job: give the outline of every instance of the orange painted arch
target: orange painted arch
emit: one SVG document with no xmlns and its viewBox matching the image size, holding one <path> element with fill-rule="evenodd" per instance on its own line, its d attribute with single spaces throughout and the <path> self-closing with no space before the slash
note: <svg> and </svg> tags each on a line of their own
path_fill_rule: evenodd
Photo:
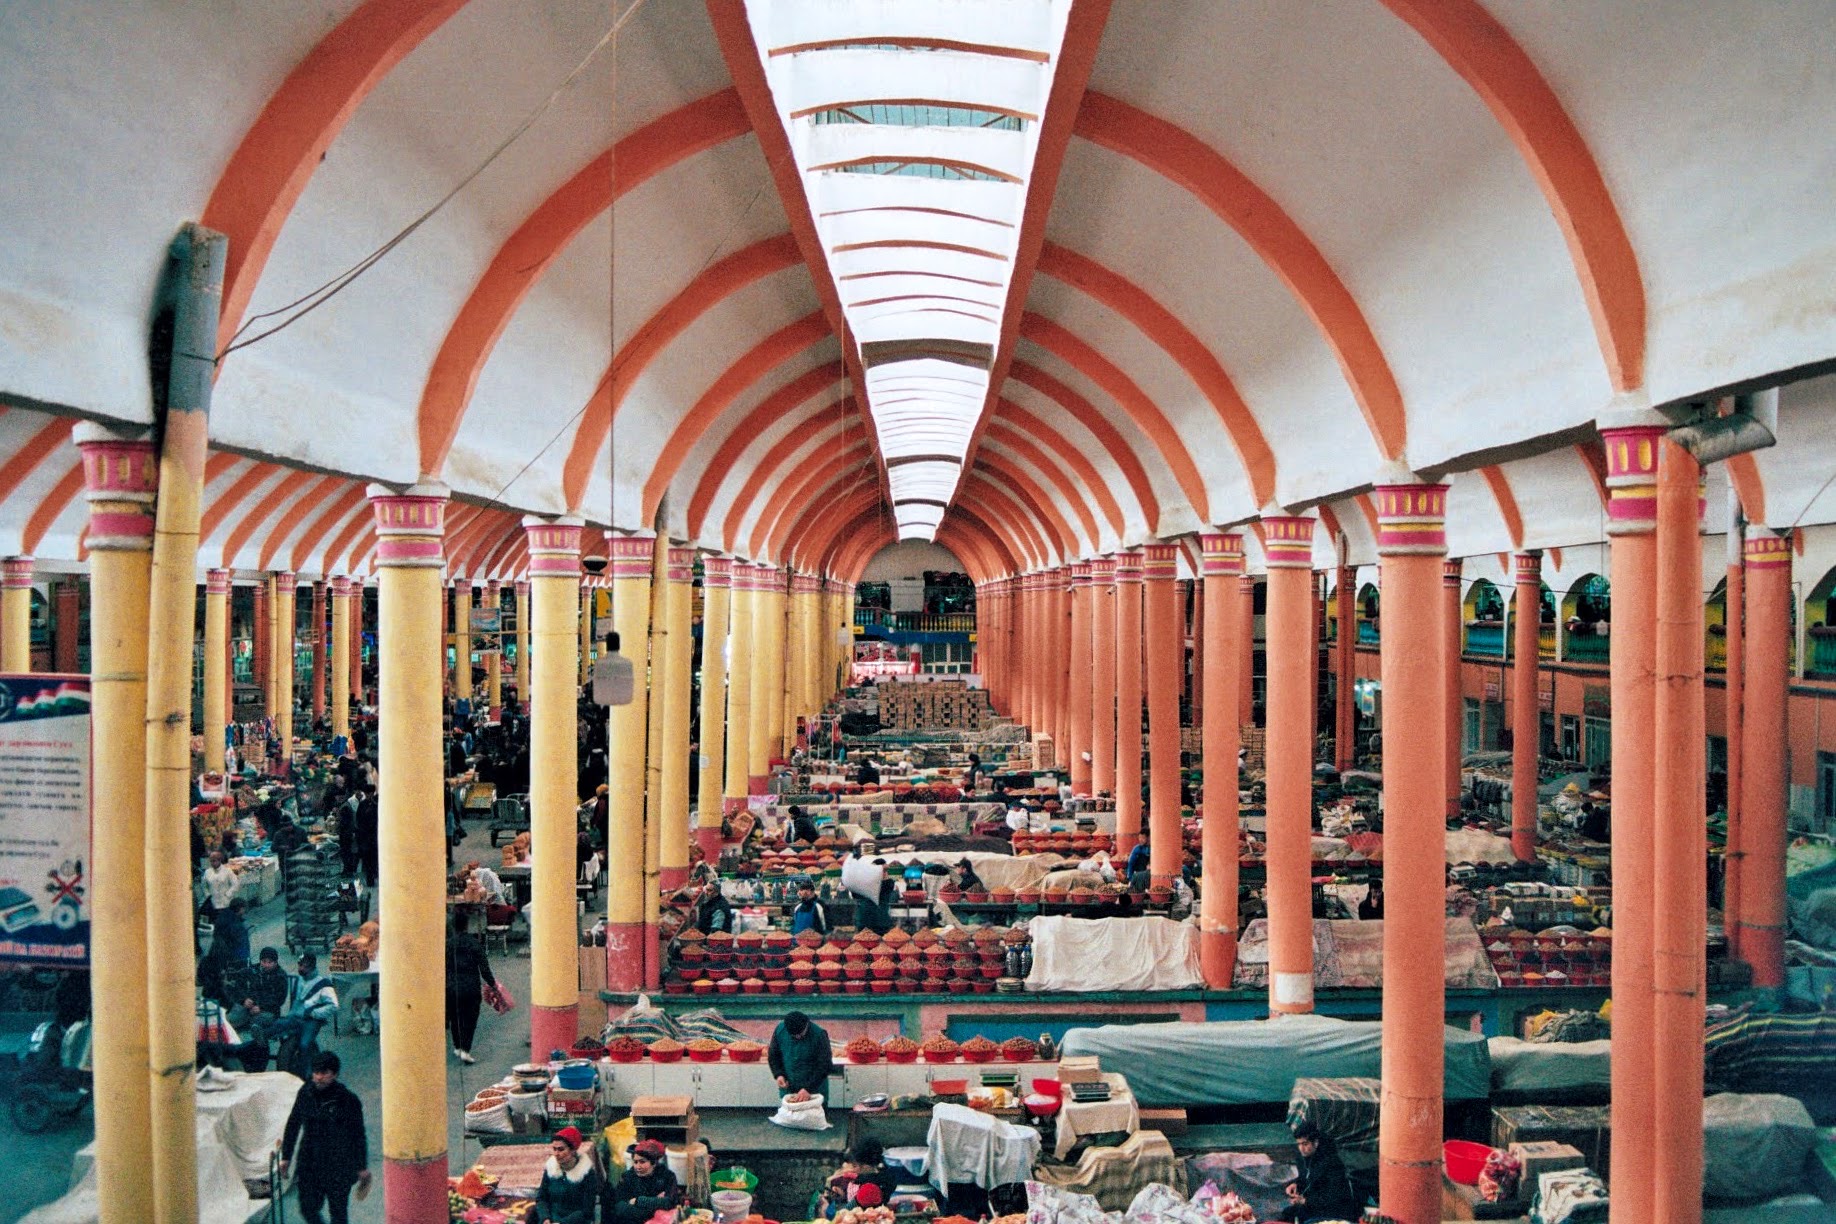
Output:
<svg viewBox="0 0 1836 1224">
<path fill-rule="evenodd" d="M 1575 452 L 1591 480 L 1603 509 L 1608 505 L 1609 493 L 1606 483 L 1607 470 L 1603 446 L 1597 439 L 1591 442 L 1576 443 L 1574 447 Z"/>
<path fill-rule="evenodd" d="M 287 540 L 302 524 L 316 517 L 316 511 L 341 488 L 348 491 L 350 484 L 344 477 L 327 475 L 284 514 L 283 518 L 267 533 L 257 561 L 257 569 L 266 570 Z M 300 567 L 290 565 L 288 568 L 297 573 Z"/>
<path fill-rule="evenodd" d="M 1077 517 L 1084 530 L 1084 536 L 1093 552 L 1100 547 L 1100 532 L 1084 491 L 1066 475 L 1062 468 L 1030 440 L 1002 422 L 990 421 L 983 440 L 1004 448 L 1041 471 Z M 1117 536 L 1122 533 L 1117 526 Z"/>
<path fill-rule="evenodd" d="M 678 162 L 750 130 L 735 90 L 725 89 L 692 102 L 635 130 L 593 160 L 536 208 L 499 250 L 455 318 L 430 369 L 417 414 L 421 471 L 432 476 L 441 472 L 478 379 L 497 340 L 534 284 L 577 234 L 617 198 Z"/>
<path fill-rule="evenodd" d="M 986 477 L 985 473 L 973 470 L 965 475 L 961 488 L 963 501 L 986 509 L 1006 531 L 1010 539 L 1023 540 L 1034 565 L 1045 566 L 1054 565 L 1064 558 L 1055 555 L 1050 542 L 1021 505 Z"/>
<path fill-rule="evenodd" d="M 871 506 L 883 504 L 876 484 L 863 480 L 858 473 L 843 478 L 827 489 L 823 500 L 804 508 L 786 534 L 785 553 L 773 560 L 808 569 L 833 545 L 835 527 Z"/>
<path fill-rule="evenodd" d="M 781 490 L 784 483 L 777 479 L 780 470 L 796 450 L 812 439 L 841 425 L 841 431 L 822 445 L 831 450 L 842 447 L 857 430 L 864 432 L 864 423 L 847 413 L 848 399 L 837 399 L 796 424 L 751 467 L 744 483 L 730 504 L 722 521 L 719 538 L 727 548 L 736 540 L 743 520 L 754 501 L 768 485 Z M 716 472 L 710 468 L 698 483 L 697 495 L 705 484 L 717 488 L 722 477 L 731 473 L 731 468 Z M 742 444 L 759 435 L 737 431 L 722 442 L 722 451 L 737 443 Z M 699 535 L 699 523 L 690 522 L 691 539 Z"/>
<path fill-rule="evenodd" d="M 1026 568 L 1018 552 L 1003 535 L 989 524 L 975 507 L 959 505 L 953 507 L 941 526 L 960 527 L 983 541 L 998 572 L 1016 574 Z"/>
<path fill-rule="evenodd" d="M 1522 549 L 1524 541 L 1524 526 L 1520 510 L 1506 475 L 1499 466 L 1489 465 L 1481 468 L 1480 472 L 1491 491 L 1496 502 L 1514 550 Z"/>
<path fill-rule="evenodd" d="M 209 539 L 224 521 L 256 488 L 283 470 L 275 465 L 255 460 L 251 466 L 209 504 L 200 517 L 199 542 Z"/>
<path fill-rule="evenodd" d="M 1084 540 L 1072 527 L 1041 487 L 1017 465 L 998 453 L 979 454 L 975 465 L 1030 512 L 1053 542 L 1060 558 L 1068 560 L 1083 551 Z M 1088 548 L 1094 551 L 1095 545 L 1093 532 Z"/>
<path fill-rule="evenodd" d="M 1031 387 L 1052 400 L 1072 418 L 1094 435 L 1116 464 L 1133 493 L 1143 512 L 1145 524 L 1150 533 L 1156 531 L 1160 515 L 1160 506 L 1140 459 L 1116 427 L 1092 404 L 1073 388 L 1045 370 L 1016 358 L 1009 367 L 1009 379 Z"/>
<path fill-rule="evenodd" d="M 72 422 L 62 418 L 53 418 L 30 436 L 0 468 L 0 500 L 7 498 L 30 473 L 54 451 L 71 439 Z"/>
<path fill-rule="evenodd" d="M 351 485 L 346 492 L 320 513 L 315 522 L 305 528 L 295 546 L 290 558 L 290 568 L 297 572 L 306 564 L 319 544 L 335 526 L 346 521 L 352 514 L 367 512 L 367 495 L 365 486 L 359 483 Z M 321 559 L 321 569 L 328 574 L 332 573 L 328 556 Z"/>
<path fill-rule="evenodd" d="M 839 361 L 809 370 L 765 397 L 724 440 L 702 473 L 690 498 L 686 520 L 690 539 L 701 535 L 710 505 L 725 478 L 733 471 L 746 447 L 785 416 L 844 379 L 844 366 Z"/>
<path fill-rule="evenodd" d="M 316 477 L 310 472 L 292 471 L 284 475 L 252 509 L 238 517 L 236 524 L 229 533 L 224 544 L 221 564 L 226 568 L 232 565 L 236 557 L 255 534 L 282 505 L 313 483 Z"/>
<path fill-rule="evenodd" d="M 578 506 L 584 496 L 594 460 L 608 435 L 615 415 L 632 386 L 651 362 L 692 324 L 731 295 L 765 277 L 802 263 L 794 236 L 787 232 L 743 249 L 709 267 L 644 323 L 614 358 L 582 415 L 563 467 L 563 490 L 565 505 Z"/>
<path fill-rule="evenodd" d="M 1373 332 L 1352 295 L 1313 242 L 1277 202 L 1226 159 L 1183 128 L 1113 97 L 1093 91 L 1087 93 L 1077 119 L 1076 134 L 1106 149 L 1128 156 L 1190 192 L 1243 238 L 1288 287 L 1314 321 L 1335 354 L 1381 453 L 1388 459 L 1399 459 L 1406 444 L 1406 416 L 1401 391 Z"/>
<path fill-rule="evenodd" d="M 1061 244 L 1047 242 L 1041 251 L 1039 271 L 1077 289 L 1127 319 L 1180 366 L 1208 400 L 1234 446 L 1257 506 L 1273 500 L 1276 483 L 1276 461 L 1262 430 L 1226 370 L 1203 342 L 1176 316 L 1131 281 L 1094 260 Z"/>
<path fill-rule="evenodd" d="M 34 554 L 51 526 L 83 486 L 84 475 L 80 459 L 55 485 L 29 519 L 22 533 L 21 555 L 29 556 Z"/>
<path fill-rule="evenodd" d="M 845 446 L 819 447 L 793 468 L 762 507 L 744 544 L 735 536 L 725 537 L 724 546 L 733 551 L 744 551 L 756 556 L 781 556 L 786 542 L 778 528 L 788 525 L 788 517 L 800 506 L 813 503 L 815 493 L 843 475 L 872 467 L 872 447 L 863 434 L 850 438 Z"/>
<path fill-rule="evenodd" d="M 1119 538 L 1125 534 L 1125 522 L 1121 507 L 1106 481 L 1101 478 L 1086 456 L 1056 429 L 1012 400 L 1002 398 L 997 400 L 990 428 L 999 423 L 1007 433 L 1025 436 L 1050 449 L 1081 482 L 1088 494 L 1102 510 Z M 1143 507 L 1143 522 L 1153 522 Z"/>
</svg>

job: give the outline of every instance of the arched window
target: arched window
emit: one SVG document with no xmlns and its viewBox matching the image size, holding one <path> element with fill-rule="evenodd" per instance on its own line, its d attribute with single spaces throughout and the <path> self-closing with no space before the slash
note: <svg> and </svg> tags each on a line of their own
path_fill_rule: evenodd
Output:
<svg viewBox="0 0 1836 1224">
<path fill-rule="evenodd" d="M 1563 657 L 1571 661 L 1605 663 L 1609 660 L 1610 583 L 1603 575 L 1589 574 L 1576 581 L 1562 601 Z"/>
<path fill-rule="evenodd" d="M 1359 589 L 1357 597 L 1357 642 L 1361 645 L 1376 645 L 1380 643 L 1380 596 L 1377 586 L 1367 583 Z"/>
<path fill-rule="evenodd" d="M 1504 654 L 1503 637 L 1506 604 L 1497 586 L 1488 580 L 1481 578 L 1471 584 L 1463 601 L 1464 638 L 1463 650 L 1468 653 L 1498 657 Z"/>
</svg>

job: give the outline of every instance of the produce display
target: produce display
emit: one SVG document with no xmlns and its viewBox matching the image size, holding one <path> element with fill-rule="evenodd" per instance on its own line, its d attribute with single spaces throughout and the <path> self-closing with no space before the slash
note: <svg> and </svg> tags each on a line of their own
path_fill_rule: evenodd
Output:
<svg viewBox="0 0 1836 1224">
<path fill-rule="evenodd" d="M 882 1051 L 889 1061 L 898 1062 L 910 1062 L 915 1060 L 920 1051 L 919 1043 L 901 1034 L 888 1039 L 881 1046 Z"/>
<path fill-rule="evenodd" d="M 845 1054 L 851 1062 L 860 1063 L 876 1062 L 881 1058 L 883 1051 L 880 1043 L 867 1036 L 858 1036 L 848 1042 L 844 1049 Z"/>
<path fill-rule="evenodd" d="M 964 1059 L 971 1062 L 984 1062 L 993 1061 L 1000 1053 L 1000 1046 L 985 1037 L 977 1035 L 960 1044 L 959 1050 Z"/>
<path fill-rule="evenodd" d="M 891 1209 L 883 1206 L 865 1208 L 851 1207 L 842 1209 L 835 1217 L 835 1224 L 894 1224 L 895 1216 Z"/>
<path fill-rule="evenodd" d="M 927 1062 L 953 1062 L 960 1052 L 960 1045 L 953 1040 L 941 1035 L 926 1038 L 919 1047 Z"/>
</svg>

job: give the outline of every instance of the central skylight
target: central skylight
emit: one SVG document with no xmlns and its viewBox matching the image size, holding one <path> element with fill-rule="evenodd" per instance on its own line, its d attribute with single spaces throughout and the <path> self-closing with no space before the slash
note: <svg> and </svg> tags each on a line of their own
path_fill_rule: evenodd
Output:
<svg viewBox="0 0 1836 1224">
<path fill-rule="evenodd" d="M 990 369 L 998 345 L 1043 112 L 1065 32 L 1070 0 L 747 0 L 748 15 L 776 106 L 786 131 L 865 380 L 863 388 L 887 471 L 900 539 L 931 539 L 959 482 L 966 451 L 988 397 Z"/>
</svg>

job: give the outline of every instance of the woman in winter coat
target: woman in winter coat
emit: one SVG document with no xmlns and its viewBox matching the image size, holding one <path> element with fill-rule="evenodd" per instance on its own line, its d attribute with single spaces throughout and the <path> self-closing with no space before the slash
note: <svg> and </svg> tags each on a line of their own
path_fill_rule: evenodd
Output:
<svg viewBox="0 0 1836 1224">
<path fill-rule="evenodd" d="M 453 1039 L 454 1054 L 461 1063 L 470 1064 L 475 1061 L 470 1052 L 481 1008 L 483 986 L 497 986 L 484 946 L 463 928 L 460 917 L 455 914 L 446 945 L 446 1012 Z"/>
<path fill-rule="evenodd" d="M 556 1132 L 551 1141 L 551 1155 L 546 1164 L 533 1206 L 527 1218 L 530 1224 L 593 1224 L 598 1202 L 604 1191 L 604 1181 L 594 1165 L 591 1152 L 582 1150 L 583 1137 L 577 1128 L 570 1126 Z"/>
<path fill-rule="evenodd" d="M 607 1195 L 603 1217 L 605 1224 L 645 1224 L 655 1212 L 673 1209 L 681 1200 L 681 1192 L 675 1175 L 666 1163 L 663 1145 L 655 1140 L 643 1140 L 632 1148 L 630 1167 Z"/>
</svg>

